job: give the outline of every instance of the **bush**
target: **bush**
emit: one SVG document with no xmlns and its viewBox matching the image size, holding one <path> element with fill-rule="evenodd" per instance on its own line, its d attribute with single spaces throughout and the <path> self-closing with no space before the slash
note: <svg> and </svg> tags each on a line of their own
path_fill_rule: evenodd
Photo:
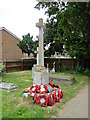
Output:
<svg viewBox="0 0 90 120">
<path fill-rule="evenodd" d="M 69 70 L 71 69 L 67 66 L 63 66 L 63 70 Z"/>
<path fill-rule="evenodd" d="M 72 70 L 74 69 L 70 68 L 69 67 L 64 65 L 64 66 L 60 68 L 56 68 L 56 72 L 67 71 L 68 70 Z"/>
<path fill-rule="evenodd" d="M 83 68 L 82 66 L 78 66 L 76 69 L 77 72 L 83 74 L 87 76 L 90 76 L 90 70 L 87 69 L 89 68 Z"/>
<path fill-rule="evenodd" d="M 2 63 L 0 63 L 0 76 L 4 74 L 5 70 L 5 65 Z"/>
<path fill-rule="evenodd" d="M 78 73 L 82 73 L 83 75 L 84 71 L 84 68 L 82 66 L 78 66 L 77 65 L 76 70 Z"/>
<path fill-rule="evenodd" d="M 60 68 L 56 68 L 56 72 L 61 72 L 63 70 Z"/>
<path fill-rule="evenodd" d="M 89 71 L 87 67 L 84 72 L 84 73 L 86 76 L 90 76 L 90 69 Z"/>
</svg>

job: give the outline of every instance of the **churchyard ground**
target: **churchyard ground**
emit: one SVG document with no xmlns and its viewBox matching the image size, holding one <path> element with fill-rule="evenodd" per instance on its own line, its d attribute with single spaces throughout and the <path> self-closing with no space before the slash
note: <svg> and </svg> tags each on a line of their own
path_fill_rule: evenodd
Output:
<svg viewBox="0 0 90 120">
<path fill-rule="evenodd" d="M 78 74 L 74 71 L 67 71 L 55 73 L 55 74 L 60 75 L 69 75 L 73 76 L 76 80 L 76 83 L 72 85 L 66 85 L 60 84 L 61 87 L 63 92 L 64 97 L 63 98 L 60 102 L 60 103 L 55 104 L 54 106 L 42 107 L 41 107 L 35 103 L 35 105 L 31 99 L 31 103 L 30 105 L 29 102 L 30 100 L 26 99 L 23 101 L 21 101 L 22 95 L 22 91 L 23 89 L 28 87 L 32 85 L 33 83 L 32 75 L 32 71 L 17 71 L 19 72 L 15 72 L 5 73 L 5 75 L 3 77 L 3 81 L 6 82 L 12 83 L 18 86 L 19 87 L 18 90 L 14 91 L 15 92 L 10 92 L 2 91 L 2 118 L 47 118 L 54 117 L 57 113 L 58 110 L 63 109 L 63 104 L 64 104 L 78 93 L 80 89 L 84 87 L 87 83 L 88 85 L 88 76 L 83 76 L 85 75 Z"/>
</svg>

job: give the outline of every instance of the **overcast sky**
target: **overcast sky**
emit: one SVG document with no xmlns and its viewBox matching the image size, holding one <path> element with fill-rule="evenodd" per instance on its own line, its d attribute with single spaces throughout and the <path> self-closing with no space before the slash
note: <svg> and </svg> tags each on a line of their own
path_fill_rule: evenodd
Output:
<svg viewBox="0 0 90 120">
<path fill-rule="evenodd" d="M 34 36 L 34 38 L 39 34 L 39 30 L 36 26 L 36 21 L 37 23 L 39 18 L 43 18 L 45 23 L 46 18 L 46 15 L 44 15 L 44 10 L 40 10 L 40 11 L 34 8 L 34 7 L 37 3 L 37 1 L 35 0 L 0 0 L 0 27 L 4 27 L 10 31 L 14 34 L 21 39 L 22 39 L 22 35 L 24 35 L 28 33 L 29 33 Z"/>
</svg>

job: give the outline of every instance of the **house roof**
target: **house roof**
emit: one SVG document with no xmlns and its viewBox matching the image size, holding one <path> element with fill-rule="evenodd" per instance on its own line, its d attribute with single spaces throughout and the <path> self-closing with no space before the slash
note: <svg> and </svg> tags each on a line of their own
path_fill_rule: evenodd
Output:
<svg viewBox="0 0 90 120">
<path fill-rule="evenodd" d="M 0 27 L 0 30 L 4 30 L 14 37 L 19 40 L 22 40 L 14 34 L 4 27 Z"/>
</svg>

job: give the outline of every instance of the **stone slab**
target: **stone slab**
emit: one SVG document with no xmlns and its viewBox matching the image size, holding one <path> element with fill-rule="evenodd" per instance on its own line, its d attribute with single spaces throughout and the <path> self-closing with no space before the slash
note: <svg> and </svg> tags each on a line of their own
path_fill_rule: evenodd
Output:
<svg viewBox="0 0 90 120">
<path fill-rule="evenodd" d="M 10 92 L 18 89 L 18 86 L 13 85 L 15 84 L 2 82 L 0 84 L 0 90 L 6 90 L 4 91 Z"/>
<path fill-rule="evenodd" d="M 54 75 L 49 75 L 49 79 L 53 82 L 57 83 L 55 84 L 60 84 L 60 83 L 68 85 L 71 85 L 75 83 L 76 81 L 74 77 L 70 76 L 66 76 Z"/>
</svg>

